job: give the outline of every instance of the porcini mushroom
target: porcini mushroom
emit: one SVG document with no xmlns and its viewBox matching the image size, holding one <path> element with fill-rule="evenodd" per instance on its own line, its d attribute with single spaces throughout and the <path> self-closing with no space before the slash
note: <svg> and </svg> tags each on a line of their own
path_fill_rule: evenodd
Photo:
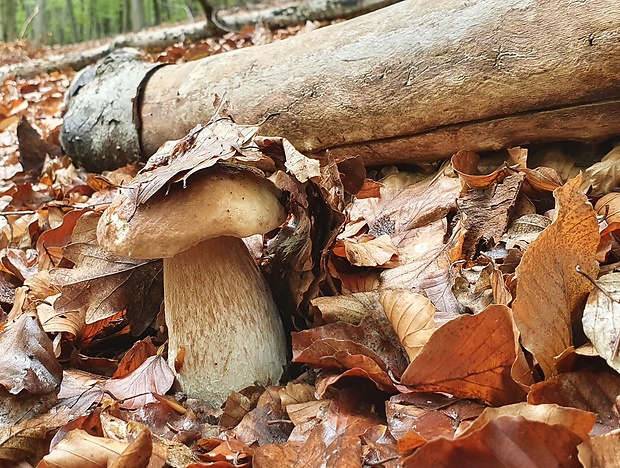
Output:
<svg viewBox="0 0 620 468">
<path fill-rule="evenodd" d="M 179 182 L 157 193 L 144 203 L 137 206 L 126 195 L 120 195 L 104 213 L 98 224 L 97 237 L 103 249 L 133 258 L 164 258 L 164 280 L 165 314 L 169 337 L 169 363 L 174 370 L 176 358 L 177 376 L 182 388 L 189 395 L 220 406 L 232 390 L 239 390 L 250 385 L 276 383 L 281 376 L 286 359 L 286 342 L 282 323 L 267 284 L 241 238 L 256 234 L 263 234 L 275 228 L 285 220 L 286 212 L 279 200 L 281 194 L 270 181 L 247 170 L 212 169 L 191 175 L 185 188 Z"/>
</svg>

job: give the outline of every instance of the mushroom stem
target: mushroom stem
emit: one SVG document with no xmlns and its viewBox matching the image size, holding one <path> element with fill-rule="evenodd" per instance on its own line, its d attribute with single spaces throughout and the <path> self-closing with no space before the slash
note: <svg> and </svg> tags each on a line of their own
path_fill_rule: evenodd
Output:
<svg viewBox="0 0 620 468">
<path fill-rule="evenodd" d="M 242 239 L 230 237 L 216 237 L 205 241 L 164 261 L 165 313 L 169 336 L 169 362 L 172 368 L 180 348 L 185 350 L 181 365 L 176 373 L 183 390 L 190 396 L 203 399 L 215 405 L 221 405 L 232 390 L 240 390 L 251 385 L 277 383 L 286 363 L 286 348 L 284 330 L 269 288 Z"/>
</svg>

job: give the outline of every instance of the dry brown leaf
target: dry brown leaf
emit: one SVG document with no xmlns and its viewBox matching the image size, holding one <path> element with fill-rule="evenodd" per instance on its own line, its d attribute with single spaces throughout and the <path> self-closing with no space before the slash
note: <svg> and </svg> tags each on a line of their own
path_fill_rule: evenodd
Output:
<svg viewBox="0 0 620 468">
<path fill-rule="evenodd" d="M 620 273 L 610 273 L 600 277 L 596 282 L 597 286 L 590 293 L 584 310 L 582 319 L 584 332 L 594 346 L 598 354 L 616 371 L 620 371 L 620 302 Z"/>
<path fill-rule="evenodd" d="M 353 360 L 357 365 L 366 362 L 373 362 L 386 373 L 388 369 L 396 375 L 401 375 L 407 364 L 402 348 L 395 346 L 388 337 L 382 335 L 372 326 L 367 326 L 363 323 L 359 326 L 338 322 L 292 334 L 293 362 L 304 362 L 313 366 L 342 370 L 348 369 Z M 366 358 L 370 361 L 365 361 L 362 357 Z"/>
<path fill-rule="evenodd" d="M 231 119 L 223 118 L 217 115 L 205 126 L 199 125 L 192 129 L 182 140 L 170 141 L 161 146 L 155 154 L 150 157 L 148 163 L 138 174 L 131 184 L 123 188 L 122 192 L 136 205 L 144 203 L 152 196 L 168 183 L 175 182 L 187 183 L 187 179 L 193 174 L 201 170 L 212 167 L 216 164 L 222 162 L 252 166 L 265 169 L 275 170 L 275 165 L 273 160 L 255 149 L 241 149 L 247 147 L 256 148 L 256 145 L 249 145 L 253 140 L 258 128 L 254 126 L 244 126 L 236 125 Z"/>
<path fill-rule="evenodd" d="M 374 292 L 363 292 L 347 295 L 318 297 L 312 300 L 311 304 L 319 309 L 322 318 L 325 322 L 330 323 L 341 321 L 355 325 L 359 325 L 362 321 L 371 311 L 380 309 L 381 307 L 378 301 L 378 294 Z"/>
<path fill-rule="evenodd" d="M 57 392 L 62 379 L 62 368 L 54 354 L 52 342 L 44 332 L 36 315 L 28 314 L 23 314 L 10 322 L 6 328 L 0 332 L 0 381 L 0 385 L 12 394 L 16 395 L 22 391 L 35 395 L 43 395 Z"/>
<path fill-rule="evenodd" d="M 0 462 L 6 461 L 6 466 L 11 467 L 18 466 L 19 462 L 28 462 L 35 464 L 48 451 L 47 442 L 47 432 L 49 428 L 42 424 L 40 425 L 33 425 L 30 427 L 10 428 L 0 429 Z M 35 419 L 34 423 L 41 422 Z"/>
<path fill-rule="evenodd" d="M 382 465 L 386 468 L 398 468 L 397 458 L 398 452 L 396 441 L 388 429 L 386 425 L 380 424 L 381 425 L 372 426 L 367 429 L 361 437 L 362 441 L 362 449 L 363 465 L 370 466 Z"/>
<path fill-rule="evenodd" d="M 84 311 L 87 325 L 107 318 L 127 309 L 127 316 L 131 323 L 133 335 L 139 335 L 148 327 L 158 312 L 163 299 L 162 264 L 160 260 L 142 260 L 130 259 L 105 252 L 99 246 L 96 239 L 96 227 L 99 215 L 94 213 L 88 213 L 81 217 L 77 223 L 72 237 L 73 243 L 63 249 L 64 256 L 76 265 L 73 269 L 59 268 L 51 271 L 53 284 L 61 287 L 62 295 L 55 303 L 55 310 L 59 312 Z"/>
<path fill-rule="evenodd" d="M 284 468 L 295 468 L 301 443 L 288 443 L 284 444 L 270 444 L 254 449 L 253 468 L 271 468 L 275 467 Z"/>
<path fill-rule="evenodd" d="M 450 257 L 452 248 L 460 242 L 458 235 L 454 236 L 445 244 L 446 227 L 444 219 L 418 229 L 407 232 L 406 244 L 396 243 L 399 250 L 399 266 L 381 272 L 381 289 L 406 289 L 417 290 L 424 279 L 437 271 L 449 268 L 451 263 Z"/>
<path fill-rule="evenodd" d="M 305 156 L 297 150 L 294 147 L 287 139 L 281 139 L 281 143 L 286 157 L 285 160 L 285 165 L 289 172 L 294 175 L 296 179 L 303 183 L 315 177 L 320 177 L 321 173 L 320 168 L 320 163 L 318 160 L 309 158 Z"/>
<path fill-rule="evenodd" d="M 444 323 L 459 316 L 464 312 L 464 308 L 457 300 L 452 290 L 454 283 L 454 278 L 451 269 L 438 270 L 425 277 L 419 284 L 424 291 L 426 295 L 436 308 L 435 317 L 435 324 L 437 328 Z"/>
<path fill-rule="evenodd" d="M 115 459 L 109 466 L 109 468 L 148 468 L 154 468 L 154 466 L 149 464 L 153 450 L 153 443 L 150 430 L 147 429 L 142 431 L 136 439 L 128 445 L 118 458 Z"/>
<path fill-rule="evenodd" d="M 480 161 L 479 155 L 471 151 L 461 150 L 452 156 L 451 161 L 452 166 L 463 182 L 473 189 L 483 189 L 488 187 L 500 181 L 510 173 L 505 167 L 501 167 L 489 174 L 481 174 L 478 165 Z"/>
<path fill-rule="evenodd" d="M 586 181 L 590 182 L 592 186 L 592 195 L 604 195 L 614 191 L 614 189 L 620 186 L 620 166 L 618 163 L 620 160 L 620 145 L 616 145 L 609 153 L 603 157 L 601 161 L 592 165 L 585 171 Z"/>
<path fill-rule="evenodd" d="M 386 404 L 386 416 L 390 432 L 398 441 L 413 431 L 427 441 L 440 437 L 452 438 L 456 430 L 461 423 L 475 420 L 481 413 L 486 406 L 474 401 L 457 399 L 448 395 L 427 393 L 411 393 L 392 396 Z"/>
<path fill-rule="evenodd" d="M 78 220 L 87 210 L 73 210 L 66 214 L 62 219 L 62 223 L 58 226 L 42 233 L 37 240 L 36 247 L 39 258 L 38 265 L 39 271 L 46 270 L 57 266 L 60 262 L 62 258 L 62 248 L 69 244 L 71 240 L 71 235 Z"/>
<path fill-rule="evenodd" d="M 441 438 L 429 442 L 420 448 L 412 455 L 402 460 L 402 467 L 407 468 L 427 467 L 444 468 L 463 466 L 519 468 L 525 467 L 538 468 L 558 467 L 567 468 L 583 467 L 578 458 L 578 445 L 583 441 L 580 437 L 562 425 L 551 425 L 536 421 L 531 421 L 519 416 L 502 416 L 489 422 L 478 430 L 466 436 L 452 440 Z"/>
<path fill-rule="evenodd" d="M 591 468 L 620 468 L 620 430 L 616 430 L 609 433 L 597 436 L 591 438 L 591 451 L 592 455 L 591 464 Z"/>
<path fill-rule="evenodd" d="M 456 438 L 464 437 L 479 430 L 491 421 L 501 417 L 522 417 L 530 421 L 536 421 L 551 425 L 562 425 L 578 436 L 584 441 L 589 440 L 589 434 L 596 420 L 596 414 L 573 408 L 567 408 L 559 406 L 555 404 L 547 404 L 533 405 L 524 402 L 495 408 L 486 408 L 478 418 L 471 424 L 462 430 L 457 430 Z"/>
<path fill-rule="evenodd" d="M 461 189 L 459 179 L 442 175 L 411 184 L 407 173 L 399 173 L 387 177 L 381 181 L 380 198 L 374 198 L 356 199 L 349 208 L 349 215 L 352 223 L 360 219 L 365 220 L 370 229 L 370 233 L 376 236 L 384 234 L 393 234 L 411 230 L 441 219 L 445 217 L 449 210 L 455 208 L 455 202 Z"/>
<path fill-rule="evenodd" d="M 115 378 L 120 378 L 132 372 L 140 366 L 147 358 L 157 354 L 157 349 L 152 342 L 151 337 L 148 337 L 143 340 L 136 342 L 123 357 L 119 363 L 116 371 L 112 377 Z"/>
<path fill-rule="evenodd" d="M 388 234 L 384 234 L 376 238 L 368 240 L 354 240 L 344 239 L 343 241 L 346 257 L 352 265 L 359 266 L 381 266 L 388 262 L 393 256 L 398 255 L 398 250 L 392 242 L 391 238 Z"/>
<path fill-rule="evenodd" d="M 400 341 L 408 355 L 410 361 L 413 361 L 427 342 L 435 329 L 434 317 L 435 313 L 435 307 L 425 296 L 405 290 L 383 290 L 379 300 Z"/>
<path fill-rule="evenodd" d="M 250 398 L 241 392 L 231 391 L 224 405 L 222 416 L 220 418 L 219 424 L 224 428 L 231 429 L 238 425 L 248 412 L 255 406 L 256 402 L 251 400 Z"/>
<path fill-rule="evenodd" d="M 148 358 L 137 368 L 132 372 L 119 379 L 110 379 L 105 384 L 105 389 L 114 396 L 115 399 L 121 402 L 120 407 L 128 409 L 137 409 L 148 403 L 157 401 L 150 393 L 165 394 L 170 389 L 174 381 L 174 374 L 168 365 L 165 359 L 160 355 L 156 355 Z"/>
<path fill-rule="evenodd" d="M 281 401 L 282 407 L 288 410 L 288 405 L 301 404 L 308 402 L 312 402 L 316 401 L 315 392 L 315 387 L 309 384 L 288 382 L 285 387 L 279 390 L 279 396 Z"/>
<path fill-rule="evenodd" d="M 454 278 L 454 284 L 452 290 L 456 299 L 460 304 L 464 311 L 472 313 L 478 313 L 494 302 L 491 280 L 492 266 L 488 265 L 484 267 L 481 265 L 475 265 L 470 268 L 464 268 L 464 264 L 460 262 L 452 271 Z"/>
<path fill-rule="evenodd" d="M 129 444 L 106 438 L 93 436 L 80 429 L 76 429 L 68 433 L 67 437 L 60 442 L 37 466 L 37 468 L 106 468 L 126 449 Z"/>
<path fill-rule="evenodd" d="M 620 193 L 615 192 L 609 193 L 600 198 L 595 205 L 595 209 L 598 215 L 603 217 L 603 218 L 609 226 L 613 223 L 620 222 Z"/>
<path fill-rule="evenodd" d="M 448 322 L 434 332 L 427 343 L 402 376 L 401 383 L 416 391 L 435 391 L 449 393 L 462 398 L 477 398 L 494 405 L 508 404 L 525 399 L 525 393 L 511 377 L 511 369 L 517 358 L 518 340 L 509 309 L 504 306 L 493 305 L 476 315 L 465 315 Z"/>
<path fill-rule="evenodd" d="M 293 427 L 292 423 L 286 421 L 286 413 L 276 405 L 266 404 L 257 407 L 248 412 L 239 423 L 231 432 L 235 434 L 236 438 L 249 446 L 257 442 L 259 446 L 272 443 L 286 443 Z"/>
<path fill-rule="evenodd" d="M 464 224 L 466 232 L 463 247 L 463 254 L 470 259 L 475 258 L 481 250 L 487 250 L 500 240 L 506 230 L 511 215 L 514 209 L 521 186 L 525 176 L 521 172 L 503 177 L 503 180 L 485 188 L 468 190 L 458 201 L 459 211 L 468 215 Z"/>
<path fill-rule="evenodd" d="M 577 408 L 584 411 L 588 411 L 597 414 L 598 423 L 603 427 L 595 426 L 594 433 L 620 428 L 620 421 L 614 409 L 616 398 L 620 393 L 620 376 L 613 372 L 598 372 L 581 370 L 574 372 L 563 373 L 545 381 L 537 383 L 531 386 L 528 396 L 528 403 L 536 405 L 546 403 L 553 403 L 561 406 Z"/>
<path fill-rule="evenodd" d="M 577 177 L 555 191 L 557 218 L 530 246 L 517 269 L 518 283 L 513 308 L 515 321 L 520 332 L 523 344 L 537 359 L 546 376 L 554 375 L 557 371 L 554 359 L 573 344 L 572 324 L 581 320 L 580 309 L 588 293 L 593 287 L 587 279 L 575 270 L 578 265 L 588 276 L 596 278 L 599 264 L 595 260 L 599 238 L 598 223 L 593 209 L 584 194 L 580 192 L 581 177 Z"/>
<path fill-rule="evenodd" d="M 79 337 L 83 332 L 85 325 L 84 313 L 80 311 L 61 312 L 56 310 L 54 306 L 55 301 L 60 297 L 60 293 L 46 298 L 36 306 L 37 314 L 41 322 L 43 329 L 46 333 L 59 333 L 63 332 L 71 334 L 75 337 Z"/>
</svg>

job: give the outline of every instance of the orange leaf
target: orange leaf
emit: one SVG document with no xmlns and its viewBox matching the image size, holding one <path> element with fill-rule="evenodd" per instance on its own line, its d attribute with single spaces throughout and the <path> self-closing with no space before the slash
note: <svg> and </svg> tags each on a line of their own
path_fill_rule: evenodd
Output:
<svg viewBox="0 0 620 468">
<path fill-rule="evenodd" d="M 518 343 L 509 309 L 505 306 L 493 305 L 476 315 L 465 315 L 448 322 L 434 332 L 425 346 L 406 370 L 401 379 L 401 383 L 417 391 L 432 391 L 445 392 L 464 398 L 478 398 L 495 405 L 511 403 L 525 398 L 525 392 L 511 379 L 511 369 L 517 358 Z"/>
<path fill-rule="evenodd" d="M 591 283 L 576 271 L 577 266 L 591 277 L 597 277 L 598 265 L 595 259 L 599 240 L 598 225 L 594 211 L 584 194 L 580 192 L 581 177 L 577 177 L 555 191 L 557 219 L 536 238 L 525 253 L 517 270 L 518 281 L 515 300 L 513 304 L 514 317 L 525 347 L 534 354 L 547 377 L 557 372 L 555 358 L 572 345 L 572 324 L 580 318 L 583 301 L 592 287 Z"/>
</svg>

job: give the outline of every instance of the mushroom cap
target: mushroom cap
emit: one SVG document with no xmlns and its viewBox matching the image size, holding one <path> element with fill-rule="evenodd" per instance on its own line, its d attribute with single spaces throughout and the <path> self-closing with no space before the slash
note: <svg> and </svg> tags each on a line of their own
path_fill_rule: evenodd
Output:
<svg viewBox="0 0 620 468">
<path fill-rule="evenodd" d="M 137 206 L 125 195 L 118 196 L 104 213 L 98 223 L 97 236 L 100 246 L 105 250 L 128 257 L 146 259 L 171 257 L 207 239 L 221 236 L 244 237 L 268 232 L 283 223 L 286 218 L 286 212 L 279 200 L 281 193 L 270 181 L 249 171 L 234 172 L 216 169 L 211 171 L 201 171 L 189 177 L 186 188 L 180 183 L 171 184 L 168 191 L 161 190 L 144 203 Z"/>
</svg>

